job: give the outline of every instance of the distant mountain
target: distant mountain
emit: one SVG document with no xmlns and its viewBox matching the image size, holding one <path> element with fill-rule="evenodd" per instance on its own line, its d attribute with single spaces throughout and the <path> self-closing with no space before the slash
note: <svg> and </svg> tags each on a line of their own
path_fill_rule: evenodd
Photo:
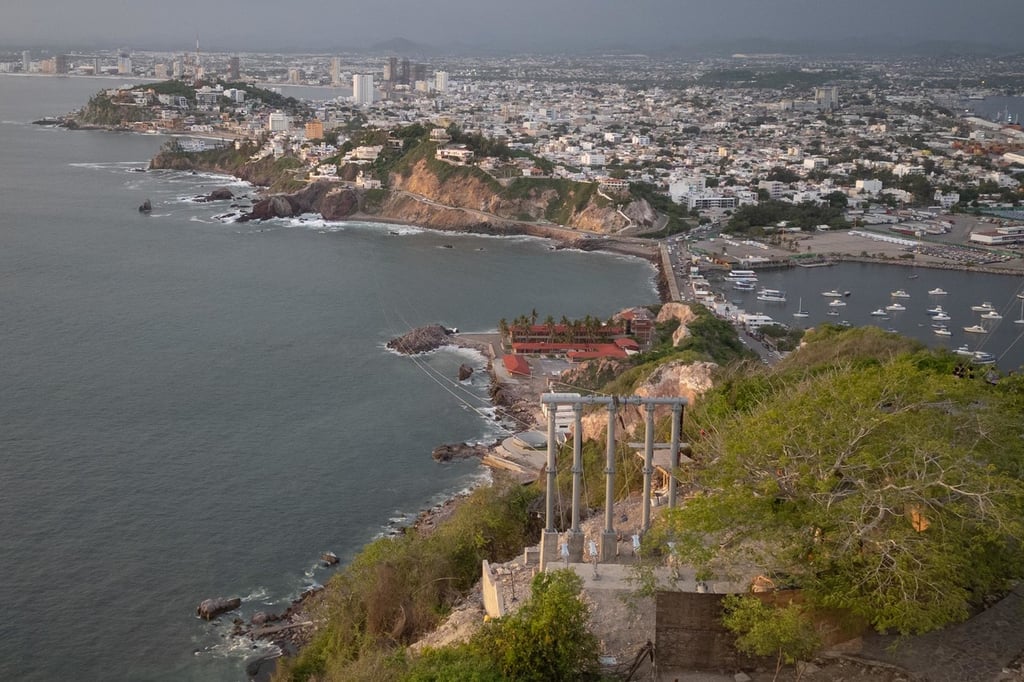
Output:
<svg viewBox="0 0 1024 682">
<path fill-rule="evenodd" d="M 438 52 L 437 48 L 419 43 L 402 37 L 396 37 L 391 39 L 374 44 L 367 48 L 365 52 L 398 55 L 413 55 L 434 54 Z"/>
</svg>

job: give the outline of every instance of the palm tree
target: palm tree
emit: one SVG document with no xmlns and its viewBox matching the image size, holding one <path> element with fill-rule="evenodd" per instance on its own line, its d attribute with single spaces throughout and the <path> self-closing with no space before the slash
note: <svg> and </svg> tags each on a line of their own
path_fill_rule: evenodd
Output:
<svg viewBox="0 0 1024 682">
<path fill-rule="evenodd" d="M 509 324 L 505 318 L 501 318 L 498 323 L 499 329 L 500 339 L 500 343 L 504 344 L 506 338 L 509 334 Z"/>
<path fill-rule="evenodd" d="M 570 321 L 567 316 L 563 315 L 560 320 L 561 330 L 561 336 L 563 341 L 570 341 Z"/>
<path fill-rule="evenodd" d="M 552 315 L 548 315 L 544 323 L 547 328 L 548 332 L 548 341 L 553 343 L 555 335 L 555 321 Z"/>
<path fill-rule="evenodd" d="M 535 326 L 538 315 L 538 314 L 535 308 L 531 310 L 530 320 L 530 324 Z"/>
</svg>

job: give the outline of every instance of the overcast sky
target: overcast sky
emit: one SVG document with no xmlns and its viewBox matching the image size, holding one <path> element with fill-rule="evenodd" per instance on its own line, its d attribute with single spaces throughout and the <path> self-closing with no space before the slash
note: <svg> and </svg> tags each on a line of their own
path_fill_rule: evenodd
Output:
<svg viewBox="0 0 1024 682">
<path fill-rule="evenodd" d="M 509 50 L 573 50 L 616 46 L 640 50 L 736 39 L 809 40 L 820 43 L 835 39 L 887 39 L 910 42 L 955 41 L 1024 49 L 1024 0 L 359 0 L 0 0 L 0 44 L 12 46 L 108 45 L 112 47 L 187 49 L 199 32 L 203 48 L 212 51 L 259 51 L 277 49 L 328 51 L 354 50 L 396 37 L 442 48 L 448 45 L 494 47 Z"/>
</svg>

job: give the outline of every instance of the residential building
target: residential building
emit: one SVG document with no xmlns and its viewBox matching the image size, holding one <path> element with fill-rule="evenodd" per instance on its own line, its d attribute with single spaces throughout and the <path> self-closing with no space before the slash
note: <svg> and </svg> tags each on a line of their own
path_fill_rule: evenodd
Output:
<svg viewBox="0 0 1024 682">
<path fill-rule="evenodd" d="M 268 115 L 267 129 L 271 132 L 286 132 L 290 130 L 291 126 L 291 117 L 286 113 L 278 111 Z"/>
<path fill-rule="evenodd" d="M 363 106 L 368 106 L 373 104 L 374 99 L 373 76 L 364 74 L 355 74 L 353 77 L 353 101 L 356 105 Z"/>
<path fill-rule="evenodd" d="M 449 75 L 447 71 L 437 71 L 435 74 L 435 90 L 439 93 L 444 94 L 448 92 L 448 85 Z"/>
</svg>

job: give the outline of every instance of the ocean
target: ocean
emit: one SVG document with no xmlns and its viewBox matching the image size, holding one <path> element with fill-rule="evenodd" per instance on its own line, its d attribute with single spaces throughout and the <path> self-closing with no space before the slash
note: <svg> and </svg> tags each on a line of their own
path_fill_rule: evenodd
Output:
<svg viewBox="0 0 1024 682">
<path fill-rule="evenodd" d="M 490 416 L 485 371 L 463 385 L 454 380 L 461 362 L 483 368 L 483 356 L 469 351 L 441 350 L 416 361 L 387 351 L 386 340 L 416 326 L 437 322 L 466 331 L 486 331 L 521 314 L 606 318 L 621 308 L 656 302 L 655 270 L 645 261 L 609 254 L 556 251 L 545 240 L 444 234 L 413 228 L 304 219 L 238 224 L 217 219 L 230 208 L 193 200 L 220 186 L 251 195 L 252 189 L 227 177 L 141 170 L 163 142 L 162 137 L 36 127 L 29 121 L 78 108 L 95 91 L 122 83 L 111 79 L 0 76 L 0 481 L 0 604 L 0 679 L 243 680 L 245 659 L 261 653 L 229 637 L 230 618 L 207 624 L 194 611 L 205 597 L 240 596 L 242 617 L 259 610 L 282 611 L 301 591 L 330 577 L 317 563 L 322 551 L 335 551 L 345 562 L 366 543 L 488 475 L 477 462 L 434 463 L 429 453 L 439 443 L 492 440 L 505 432 Z M 155 208 L 149 216 L 136 210 L 148 197 Z"/>
</svg>

